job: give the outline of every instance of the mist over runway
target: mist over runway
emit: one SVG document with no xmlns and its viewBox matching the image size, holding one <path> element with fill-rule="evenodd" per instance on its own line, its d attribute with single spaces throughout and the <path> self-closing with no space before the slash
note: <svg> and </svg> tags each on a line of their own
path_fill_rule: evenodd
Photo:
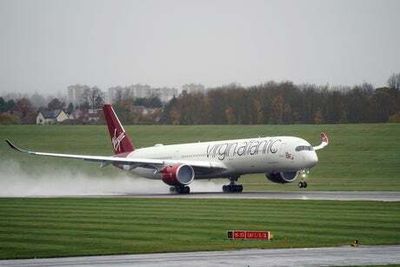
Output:
<svg viewBox="0 0 400 267">
<path fill-rule="evenodd" d="M 0 162 L 0 197 L 44 197 L 67 196 L 102 196 L 134 194 L 169 194 L 169 187 L 159 180 L 153 180 L 140 177 L 116 170 L 111 176 L 102 175 L 98 176 L 84 169 L 73 169 L 57 165 L 45 166 L 39 168 L 23 168 L 23 164 L 15 160 L 7 159 Z M 221 179 L 213 181 L 201 180 L 195 180 L 191 185 L 193 192 L 218 192 L 226 181 Z"/>
<path fill-rule="evenodd" d="M 218 179 L 210 181 L 206 180 L 196 180 L 190 185 L 191 189 L 191 194 L 181 194 L 169 193 L 169 187 L 158 180 L 151 180 L 121 173 L 117 173 L 114 177 L 96 177 L 92 174 L 83 171 L 64 168 L 53 169 L 49 167 L 45 167 L 39 172 L 29 172 L 23 168 L 17 161 L 11 160 L 7 160 L 0 163 L 0 197 L 117 197 L 140 198 L 164 198 L 209 199 L 243 199 L 314 200 L 362 201 L 389 201 L 393 202 L 400 201 L 400 192 L 396 191 L 310 191 L 302 189 L 284 192 L 275 191 L 231 193 L 222 193 L 221 190 L 222 185 L 227 183 L 225 179 Z"/>
</svg>

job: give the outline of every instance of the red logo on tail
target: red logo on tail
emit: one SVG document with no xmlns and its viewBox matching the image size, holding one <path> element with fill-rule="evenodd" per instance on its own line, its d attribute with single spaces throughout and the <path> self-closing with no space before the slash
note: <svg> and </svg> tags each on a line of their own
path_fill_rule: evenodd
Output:
<svg viewBox="0 0 400 267">
<path fill-rule="evenodd" d="M 111 105 L 106 104 L 103 108 L 104 114 L 108 129 L 113 149 L 115 154 L 128 153 L 134 151 L 134 146 L 129 136 L 125 131 L 113 109 Z"/>
<path fill-rule="evenodd" d="M 125 134 L 126 133 L 122 132 L 117 136 L 117 129 L 114 129 L 114 136 L 112 138 L 112 143 L 114 150 L 114 151 L 118 152 L 116 151 L 121 151 L 121 141 L 125 138 Z"/>
</svg>

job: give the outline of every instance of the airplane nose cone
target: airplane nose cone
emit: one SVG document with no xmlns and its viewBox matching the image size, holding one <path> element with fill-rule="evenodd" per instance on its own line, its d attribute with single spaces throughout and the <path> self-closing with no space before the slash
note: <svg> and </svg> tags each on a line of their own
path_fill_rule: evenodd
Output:
<svg viewBox="0 0 400 267">
<path fill-rule="evenodd" d="M 315 150 L 312 154 L 311 152 L 308 159 L 308 164 L 309 162 L 310 167 L 314 167 L 318 162 L 318 157 L 316 153 L 315 154 Z"/>
<path fill-rule="evenodd" d="M 313 152 L 308 154 L 306 162 L 307 162 L 307 168 L 311 168 L 318 164 L 318 159 L 317 152 L 316 154 L 314 150 Z"/>
</svg>

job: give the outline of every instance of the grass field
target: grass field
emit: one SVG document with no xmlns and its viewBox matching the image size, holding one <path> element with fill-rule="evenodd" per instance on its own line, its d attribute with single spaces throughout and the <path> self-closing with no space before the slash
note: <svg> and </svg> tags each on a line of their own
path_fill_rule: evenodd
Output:
<svg viewBox="0 0 400 267">
<path fill-rule="evenodd" d="M 31 199 L 16 198 L 0 199 L 0 259 L 84 255 L 210 250 L 221 250 L 243 248 L 277 248 L 349 245 L 356 238 L 363 244 L 398 244 L 400 240 L 400 203 L 366 202 L 304 201 L 233 200 L 157 199 L 97 198 L 82 199 L 76 198 Z M 271 230 L 275 238 L 271 241 L 232 241 L 226 239 L 226 231 L 231 229 L 248 229 Z"/>
<path fill-rule="evenodd" d="M 167 144 L 252 137 L 280 135 L 292 135 L 302 137 L 314 144 L 319 144 L 319 133 L 324 130 L 329 134 L 331 143 L 328 147 L 318 152 L 319 163 L 310 173 L 308 190 L 400 190 L 400 124 L 349 124 L 347 125 L 259 125 L 251 126 L 243 125 L 221 126 L 217 125 L 195 126 L 130 126 L 126 127 L 138 147 L 150 146 L 159 143 Z M 19 145 L 41 151 L 47 151 L 107 155 L 111 155 L 111 146 L 105 126 L 0 126 L 0 139 L 10 138 Z M 5 143 L 0 142 L 0 162 L 17 161 L 26 172 L 40 173 L 44 167 L 55 169 L 63 168 L 76 169 L 87 172 L 94 176 L 112 176 L 119 171 L 111 167 L 100 169 L 97 164 L 71 160 L 42 158 L 19 154 L 9 149 Z M 243 176 L 240 181 L 244 184 L 246 191 L 269 190 L 298 190 L 296 184 L 283 185 L 267 182 L 263 174 Z"/>
<path fill-rule="evenodd" d="M 237 199 L 227 200 L 96 198 L 0 198 L 0 259 L 110 254 L 233 249 L 243 248 L 302 247 L 347 245 L 356 238 L 363 244 L 400 244 L 400 203 L 366 202 L 304 201 L 241 200 Z M 302 137 L 314 144 L 319 144 L 319 132 L 326 131 L 330 136 L 331 145 L 318 153 L 320 161 L 310 174 L 308 190 L 400 190 L 400 124 L 359 124 L 355 125 L 221 126 L 126 126 L 138 148 L 159 143 L 166 144 L 278 135 L 293 135 Z M 111 146 L 105 126 L 0 126 L 0 139 L 10 138 L 20 146 L 42 151 L 106 155 L 111 155 Z M 118 179 L 119 170 L 111 167 L 101 168 L 96 164 L 80 161 L 35 157 L 18 153 L 9 149 L 5 143 L 0 142 L 0 186 L 7 187 L 10 181 L 17 184 L 21 173 L 29 177 L 34 177 L 32 184 L 36 183 L 36 178 L 47 174 L 46 182 L 59 181 L 61 174 L 68 170 L 68 177 L 81 173 L 91 177 L 97 184 L 100 179 Z M 271 230 L 275 237 L 273 241 L 231 241 L 226 239 L 226 231 L 232 229 Z M 267 182 L 263 174 L 244 176 L 241 180 L 247 191 L 268 190 L 299 190 L 295 184 L 280 185 Z"/>
</svg>

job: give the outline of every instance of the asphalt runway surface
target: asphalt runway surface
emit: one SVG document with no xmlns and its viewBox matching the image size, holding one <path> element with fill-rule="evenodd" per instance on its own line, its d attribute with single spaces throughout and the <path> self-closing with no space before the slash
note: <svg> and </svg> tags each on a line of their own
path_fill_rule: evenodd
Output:
<svg viewBox="0 0 400 267">
<path fill-rule="evenodd" d="M 174 194 L 117 194 L 112 197 L 117 197 L 148 198 L 170 198 L 215 199 L 276 199 L 283 200 L 281 199 L 290 200 L 325 200 L 348 201 L 380 201 L 393 202 L 400 201 L 400 192 L 386 192 L 348 191 L 300 191 L 295 192 L 254 192 L 232 193 L 208 193 L 196 192 L 184 195 Z"/>
<path fill-rule="evenodd" d="M 285 249 L 260 249 L 206 252 L 170 253 L 156 254 L 119 255 L 109 256 L 71 257 L 63 258 L 41 259 L 15 260 L 10 260 L 0 261 L 0 266 L 61 266 L 65 267 L 72 266 L 142 266 L 146 267 L 165 266 L 189 266 L 193 267 L 202 266 L 309 266 L 336 266 L 400 264 L 400 245 L 396 246 L 363 246 L 355 248 L 349 246 L 345 247 L 323 248 Z"/>
</svg>

